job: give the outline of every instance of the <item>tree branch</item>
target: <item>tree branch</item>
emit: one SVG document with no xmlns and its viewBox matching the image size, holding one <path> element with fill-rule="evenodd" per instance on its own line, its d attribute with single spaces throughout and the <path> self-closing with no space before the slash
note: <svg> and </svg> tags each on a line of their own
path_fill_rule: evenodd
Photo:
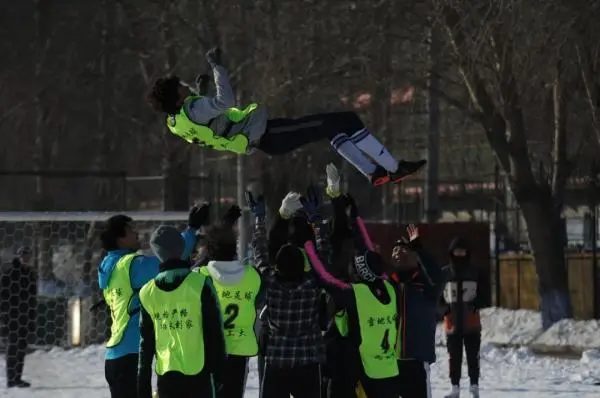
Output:
<svg viewBox="0 0 600 398">
<path fill-rule="evenodd" d="M 582 80 L 587 102 L 590 108 L 590 112 L 592 120 L 592 127 L 596 135 L 598 142 L 600 142 L 600 83 L 594 81 L 593 76 L 597 75 L 598 71 L 594 68 L 591 57 L 582 49 L 580 45 L 576 45 L 575 47 L 579 69 Z"/>
<path fill-rule="evenodd" d="M 491 96 L 487 91 L 483 81 L 476 71 L 470 71 L 464 57 L 461 56 L 461 48 L 465 42 L 465 37 L 458 27 L 460 20 L 458 13 L 450 7 L 444 6 L 442 11 L 444 16 L 445 21 L 444 26 L 454 50 L 455 55 L 458 61 L 460 73 L 471 100 L 481 117 L 480 122 L 484 128 L 486 136 L 496 155 L 503 169 L 509 174 L 511 170 L 510 153 L 510 148 L 506 136 L 507 128 L 505 120 L 496 107 Z"/>
<path fill-rule="evenodd" d="M 567 159 L 566 136 L 566 122 L 567 118 L 566 107 L 566 97 L 562 88 L 562 67 L 561 62 L 558 62 L 556 68 L 556 74 L 554 83 L 552 88 L 553 110 L 554 119 L 553 122 L 554 136 L 552 182 L 551 187 L 554 199 L 559 201 L 554 205 L 562 205 L 567 179 L 570 173 L 569 163 Z"/>
</svg>

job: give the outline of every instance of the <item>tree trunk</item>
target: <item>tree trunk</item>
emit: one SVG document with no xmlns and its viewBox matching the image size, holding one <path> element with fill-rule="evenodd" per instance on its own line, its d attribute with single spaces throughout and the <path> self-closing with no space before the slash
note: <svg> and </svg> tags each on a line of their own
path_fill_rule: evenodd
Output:
<svg viewBox="0 0 600 398">
<path fill-rule="evenodd" d="M 548 194 L 540 193 L 538 197 L 531 200 L 519 201 L 520 206 L 527 226 L 529 240 L 538 277 L 538 285 L 542 315 L 543 328 L 546 329 L 559 320 L 572 317 L 572 311 L 568 286 L 568 274 L 565 259 L 565 229 L 560 207 L 554 205 L 553 198 Z"/>
<path fill-rule="evenodd" d="M 190 173 L 190 156 L 188 144 L 183 141 L 174 137 L 168 132 L 165 138 L 165 146 L 163 154 L 162 168 L 164 181 L 163 190 L 163 210 L 178 211 L 187 211 L 189 207 L 190 187 L 189 181 Z M 178 58 L 176 52 L 177 43 L 166 18 L 172 13 L 178 12 L 175 8 L 170 8 L 165 16 L 161 19 L 160 26 L 164 46 L 166 71 L 170 70 L 177 64 Z M 163 122 L 160 128 L 164 131 L 166 127 Z"/>
</svg>

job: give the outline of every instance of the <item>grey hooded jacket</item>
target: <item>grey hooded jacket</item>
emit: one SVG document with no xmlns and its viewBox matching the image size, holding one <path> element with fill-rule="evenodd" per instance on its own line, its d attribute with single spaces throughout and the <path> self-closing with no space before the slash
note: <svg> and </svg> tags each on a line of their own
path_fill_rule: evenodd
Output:
<svg viewBox="0 0 600 398">
<path fill-rule="evenodd" d="M 245 134 L 249 140 L 248 153 L 251 153 L 262 136 L 266 132 L 268 117 L 267 109 L 262 105 L 258 106 L 248 117 L 241 122 L 231 125 L 228 117 L 223 113 L 229 109 L 236 106 L 236 99 L 226 71 L 222 66 L 215 66 L 213 70 L 216 93 L 214 96 L 202 96 L 195 100 L 185 103 L 185 109 L 186 113 L 192 121 L 198 124 L 209 126 L 217 136 L 229 138 L 238 134 Z"/>
</svg>

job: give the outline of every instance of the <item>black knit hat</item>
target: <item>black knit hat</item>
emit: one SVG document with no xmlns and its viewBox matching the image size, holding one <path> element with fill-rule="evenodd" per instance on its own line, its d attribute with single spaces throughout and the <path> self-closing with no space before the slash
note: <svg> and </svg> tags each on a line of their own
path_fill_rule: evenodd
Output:
<svg viewBox="0 0 600 398">
<path fill-rule="evenodd" d="M 378 279 L 380 279 L 385 272 L 384 261 L 378 252 L 367 250 L 364 252 L 354 256 L 354 266 L 356 274 L 361 280 L 368 282 L 373 282 Z"/>
<path fill-rule="evenodd" d="M 277 265 L 278 277 L 285 281 L 301 281 L 304 277 L 304 256 L 301 250 L 296 246 L 292 244 L 285 244 L 278 250 L 275 260 Z"/>
</svg>

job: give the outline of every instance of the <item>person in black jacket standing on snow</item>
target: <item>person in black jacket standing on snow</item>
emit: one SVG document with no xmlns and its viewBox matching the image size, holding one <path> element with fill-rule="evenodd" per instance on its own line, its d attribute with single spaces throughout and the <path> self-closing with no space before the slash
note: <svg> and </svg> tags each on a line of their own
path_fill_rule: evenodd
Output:
<svg viewBox="0 0 600 398">
<path fill-rule="evenodd" d="M 479 311 L 482 307 L 481 285 L 476 267 L 470 261 L 470 251 L 465 241 L 457 236 L 451 243 L 449 248 L 450 264 L 445 267 L 452 275 L 443 292 L 443 304 L 445 308 L 444 325 L 449 356 L 449 370 L 452 387 L 451 391 L 445 398 L 459 398 L 463 348 L 465 348 L 470 384 L 470 390 L 472 398 L 479 398 L 479 391 L 478 384 L 480 373 L 479 354 L 481 339 L 481 324 Z"/>
<path fill-rule="evenodd" d="M 7 387 L 30 387 L 30 383 L 21 379 L 22 375 L 29 334 L 34 330 L 37 304 L 37 274 L 30 264 L 31 258 L 31 250 L 27 247 L 21 247 L 17 252 L 17 257 L 13 259 L 11 268 L 2 276 L 0 284 L 0 313 L 4 335 L 7 336 L 8 344 L 6 358 Z"/>
</svg>

